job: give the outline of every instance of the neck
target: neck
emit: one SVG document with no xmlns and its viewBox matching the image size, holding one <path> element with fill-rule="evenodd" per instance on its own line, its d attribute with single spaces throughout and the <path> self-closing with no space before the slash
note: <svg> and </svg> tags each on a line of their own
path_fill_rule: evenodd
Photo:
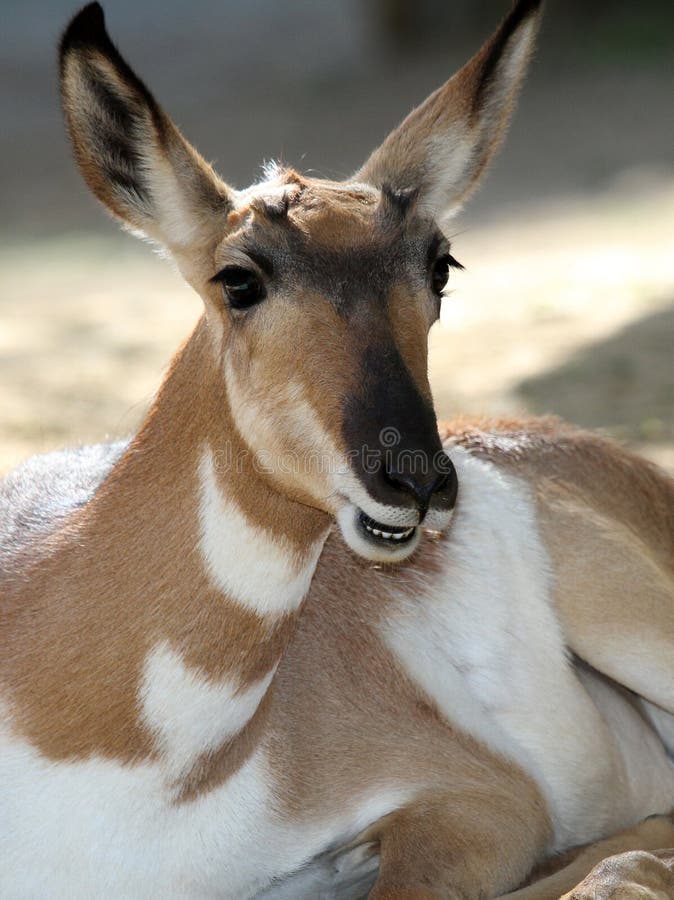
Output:
<svg viewBox="0 0 674 900">
<path fill-rule="evenodd" d="M 231 744 L 264 714 L 265 698 L 280 659 L 294 631 L 298 612 L 307 592 L 330 522 L 325 514 L 284 497 L 255 468 L 253 457 L 232 422 L 221 373 L 203 320 L 174 362 L 146 423 L 90 503 L 59 538 L 41 571 L 45 597 L 61 606 L 61 630 L 78 629 L 76 672 L 82 670 L 82 655 L 89 656 L 88 680 L 97 677 L 100 689 L 75 698 L 80 710 L 51 710 L 58 716 L 77 717 L 56 755 L 71 756 L 75 744 L 97 754 L 130 757 L 157 755 L 168 763 L 172 775 L 184 774 L 208 754 Z M 66 658 L 74 636 L 63 633 L 61 642 Z M 61 707 L 69 701 L 59 692 L 52 702 Z"/>
<path fill-rule="evenodd" d="M 222 370 L 211 345 L 211 337 L 203 320 L 176 359 L 154 407 L 118 472 L 120 480 L 149 483 L 155 494 L 155 504 L 169 502 L 172 518 L 161 523 L 167 537 L 184 545 L 187 529 L 194 544 L 194 560 L 208 584 L 229 604 L 268 622 L 296 613 L 307 591 L 328 527 L 327 515 L 283 495 L 257 466 L 254 455 L 237 429 L 228 404 Z"/>
</svg>

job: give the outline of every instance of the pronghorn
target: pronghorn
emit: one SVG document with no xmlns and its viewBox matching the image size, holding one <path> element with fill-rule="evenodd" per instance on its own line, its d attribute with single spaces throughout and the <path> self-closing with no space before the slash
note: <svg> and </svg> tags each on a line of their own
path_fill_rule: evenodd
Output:
<svg viewBox="0 0 674 900">
<path fill-rule="evenodd" d="M 163 246 L 204 301 L 205 315 L 178 354 L 143 426 L 132 440 L 33 458 L 5 479 L 1 489 L 0 897 L 236 898 L 487 898 L 515 889 L 554 854 L 631 829 L 587 849 L 562 871 L 513 896 L 558 897 L 607 854 L 674 845 L 674 828 L 665 815 L 674 807 L 674 711 L 673 484 L 653 467 L 598 438 L 551 421 L 452 424 L 438 433 L 427 376 L 426 337 L 455 259 L 441 226 L 471 192 L 503 137 L 537 32 L 541 0 L 520 0 L 496 33 L 461 71 L 408 117 L 348 182 L 330 183 L 278 167 L 247 191 L 229 188 L 190 146 L 110 42 L 99 4 L 88 5 L 70 24 L 61 43 L 62 98 L 77 161 L 91 190 L 127 226 Z M 659 859 L 644 853 L 619 863 L 649 878 Z"/>
</svg>

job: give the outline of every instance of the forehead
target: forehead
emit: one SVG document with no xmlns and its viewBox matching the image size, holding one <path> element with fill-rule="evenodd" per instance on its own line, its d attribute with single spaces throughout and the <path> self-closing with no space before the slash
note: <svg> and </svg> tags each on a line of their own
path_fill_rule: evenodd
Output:
<svg viewBox="0 0 674 900">
<path fill-rule="evenodd" d="M 267 267 L 275 272 L 306 279 L 330 280 L 332 285 L 358 278 L 392 280 L 414 261 L 424 263 L 429 251 L 441 239 L 433 221 L 415 213 L 413 196 L 355 183 L 336 183 L 303 177 L 284 169 L 268 181 L 238 194 L 236 208 L 228 217 L 229 231 L 220 248 L 222 253 L 240 252 L 249 256 L 263 268 Z"/>
<path fill-rule="evenodd" d="M 291 170 L 276 170 L 272 178 L 239 194 L 235 219 L 251 216 L 258 224 L 287 223 L 304 233 L 317 243 L 340 244 L 345 241 L 363 239 L 374 222 L 381 193 L 370 185 L 352 184 L 343 184 L 303 177 Z"/>
</svg>

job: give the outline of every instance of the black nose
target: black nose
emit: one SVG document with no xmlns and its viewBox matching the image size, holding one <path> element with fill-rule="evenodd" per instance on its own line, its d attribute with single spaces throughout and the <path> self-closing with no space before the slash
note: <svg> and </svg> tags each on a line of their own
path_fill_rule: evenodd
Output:
<svg viewBox="0 0 674 900">
<path fill-rule="evenodd" d="M 431 500 L 435 494 L 442 494 L 445 508 L 452 508 L 456 498 L 458 482 L 454 467 L 449 458 L 444 458 L 441 472 L 434 468 L 427 472 L 413 472 L 402 470 L 390 463 L 385 467 L 384 476 L 386 480 L 390 485 L 411 495 L 414 499 L 420 511 L 420 522 L 424 519 L 428 510 Z"/>
</svg>

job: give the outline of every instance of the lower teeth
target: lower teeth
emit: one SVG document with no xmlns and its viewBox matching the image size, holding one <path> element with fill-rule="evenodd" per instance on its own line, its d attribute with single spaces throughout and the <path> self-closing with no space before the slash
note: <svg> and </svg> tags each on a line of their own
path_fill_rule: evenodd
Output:
<svg viewBox="0 0 674 900">
<path fill-rule="evenodd" d="M 411 528 L 404 532 L 392 534 L 392 533 L 386 532 L 373 528 L 366 524 L 365 526 L 368 532 L 379 538 L 387 540 L 399 541 L 408 538 L 412 535 L 414 528 Z"/>
</svg>

